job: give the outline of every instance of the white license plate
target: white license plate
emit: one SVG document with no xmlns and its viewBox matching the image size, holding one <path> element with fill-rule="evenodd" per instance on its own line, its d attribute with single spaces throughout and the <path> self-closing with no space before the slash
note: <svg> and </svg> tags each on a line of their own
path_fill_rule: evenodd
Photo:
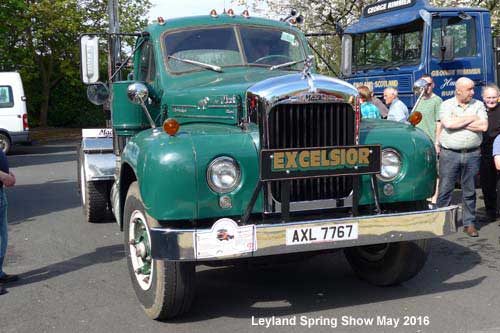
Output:
<svg viewBox="0 0 500 333">
<path fill-rule="evenodd" d="M 348 224 L 340 224 L 320 226 L 296 228 L 290 228 L 286 230 L 286 245 L 292 245 L 307 244 L 339 241 L 348 240 L 353 240 L 358 238 L 358 223 L 350 223 Z"/>
</svg>

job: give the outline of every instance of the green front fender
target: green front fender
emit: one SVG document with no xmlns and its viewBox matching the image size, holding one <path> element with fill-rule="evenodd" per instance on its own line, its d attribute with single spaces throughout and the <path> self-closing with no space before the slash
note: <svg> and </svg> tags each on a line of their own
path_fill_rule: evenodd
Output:
<svg viewBox="0 0 500 333">
<path fill-rule="evenodd" d="M 434 194 L 436 178 L 437 174 L 436 169 L 436 156 L 434 146 L 430 138 L 421 130 L 412 126 L 385 120 L 363 120 L 361 124 L 360 133 L 360 144 L 381 144 L 383 148 L 392 148 L 396 150 L 400 153 L 402 160 L 402 169 L 401 174 L 392 181 L 385 182 L 377 178 L 379 197 L 380 203 L 400 202 L 424 200 L 430 197 Z M 370 176 L 361 176 L 360 205 L 372 204 L 374 202 L 370 179 Z M 387 184 L 391 184 L 395 192 L 391 195 L 384 194 L 383 187 Z"/>
<path fill-rule="evenodd" d="M 189 220 L 237 215 L 242 215 L 247 207 L 259 177 L 257 138 L 256 131 L 244 132 L 238 127 L 216 124 L 211 125 L 203 124 L 185 124 L 176 136 L 169 136 L 159 130 L 148 130 L 139 134 L 128 142 L 122 156 L 122 162 L 131 166 L 135 173 L 138 181 L 141 194 L 147 213 L 158 220 Z M 209 188 L 206 179 L 206 173 L 209 163 L 215 158 L 221 156 L 230 156 L 237 161 L 241 169 L 241 183 L 234 191 L 225 195 L 231 199 L 232 207 L 223 209 L 219 206 L 219 200 L 222 195 L 216 193 Z M 254 206 L 254 212 L 261 212 L 263 207 L 261 195 Z"/>
<path fill-rule="evenodd" d="M 196 216 L 197 207 L 196 176 L 196 164 L 192 141 L 190 135 L 169 136 L 159 129 L 143 131 L 128 141 L 122 155 L 122 165 L 128 164 L 134 171 L 138 182 L 141 195 L 147 213 L 159 220 L 175 216 L 178 219 L 190 219 Z M 120 191 L 126 192 L 126 188 L 121 188 Z"/>
</svg>

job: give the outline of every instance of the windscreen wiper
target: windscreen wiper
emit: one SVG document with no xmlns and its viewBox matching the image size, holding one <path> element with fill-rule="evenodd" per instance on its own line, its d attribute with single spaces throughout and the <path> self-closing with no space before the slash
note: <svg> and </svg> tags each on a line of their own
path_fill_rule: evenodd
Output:
<svg viewBox="0 0 500 333">
<path fill-rule="evenodd" d="M 222 72 L 222 68 L 219 66 L 208 64 L 192 60 L 179 58 L 170 55 L 166 58 L 171 59 L 173 59 L 182 62 L 198 66 L 203 68 L 212 70 L 218 72 Z"/>
<path fill-rule="evenodd" d="M 268 69 L 270 70 L 274 70 L 289 67 L 297 64 L 302 63 L 308 60 L 308 58 L 305 58 L 300 60 L 284 63 L 272 66 Z"/>
</svg>

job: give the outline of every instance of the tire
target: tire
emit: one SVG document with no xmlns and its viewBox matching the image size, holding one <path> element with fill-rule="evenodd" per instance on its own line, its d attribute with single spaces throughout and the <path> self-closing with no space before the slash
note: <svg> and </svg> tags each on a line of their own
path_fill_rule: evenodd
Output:
<svg viewBox="0 0 500 333">
<path fill-rule="evenodd" d="M 425 264 L 429 251 L 430 239 L 411 241 L 364 246 L 344 249 L 345 255 L 355 274 L 360 278 L 372 284 L 379 286 L 387 286 L 396 285 L 409 280 L 418 274 Z"/>
<path fill-rule="evenodd" d="M 123 216 L 124 226 L 124 243 L 128 267 L 132 282 L 136 295 L 148 317 L 157 320 L 172 319 L 185 313 L 190 309 L 195 290 L 195 263 L 168 261 L 152 259 L 150 253 L 150 228 L 160 226 L 158 222 L 151 218 L 147 218 L 137 182 L 133 182 L 128 191 L 125 203 Z"/>
<path fill-rule="evenodd" d="M 10 152 L 11 146 L 11 142 L 8 136 L 2 133 L 0 133 L 0 148 L 6 155 Z"/>
<path fill-rule="evenodd" d="M 409 280 L 418 274 L 424 266 L 430 250 L 430 239 L 425 239 L 421 240 L 397 242 L 356 247 L 345 248 L 344 253 L 355 274 L 362 279 L 372 284 L 379 286 L 387 286 L 396 285 Z M 420 210 L 424 209 L 425 202 L 416 202 L 411 204 L 414 210 Z"/>
<path fill-rule="evenodd" d="M 77 177 L 79 186 L 79 191 L 81 195 L 82 204 L 85 221 L 88 223 L 98 223 L 103 222 L 109 219 L 108 209 L 110 200 L 109 196 L 112 183 L 109 181 L 86 181 L 84 165 L 82 161 L 83 157 L 83 153 L 79 149 L 77 154 L 78 158 L 77 163 L 78 173 Z"/>
</svg>

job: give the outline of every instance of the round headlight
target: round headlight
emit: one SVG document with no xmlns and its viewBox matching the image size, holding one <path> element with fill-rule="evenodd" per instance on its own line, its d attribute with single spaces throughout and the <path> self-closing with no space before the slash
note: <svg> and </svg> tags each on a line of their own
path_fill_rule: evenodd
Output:
<svg viewBox="0 0 500 333">
<path fill-rule="evenodd" d="M 378 176 L 382 181 L 392 181 L 400 174 L 402 165 L 401 157 L 397 151 L 392 149 L 385 149 L 382 151 L 381 172 Z"/>
<path fill-rule="evenodd" d="M 210 188 L 214 191 L 218 193 L 227 193 L 232 191 L 238 186 L 240 182 L 241 174 L 240 169 L 238 164 L 233 158 L 227 157 L 218 157 L 213 160 L 208 167 L 207 172 L 207 181 Z"/>
</svg>

